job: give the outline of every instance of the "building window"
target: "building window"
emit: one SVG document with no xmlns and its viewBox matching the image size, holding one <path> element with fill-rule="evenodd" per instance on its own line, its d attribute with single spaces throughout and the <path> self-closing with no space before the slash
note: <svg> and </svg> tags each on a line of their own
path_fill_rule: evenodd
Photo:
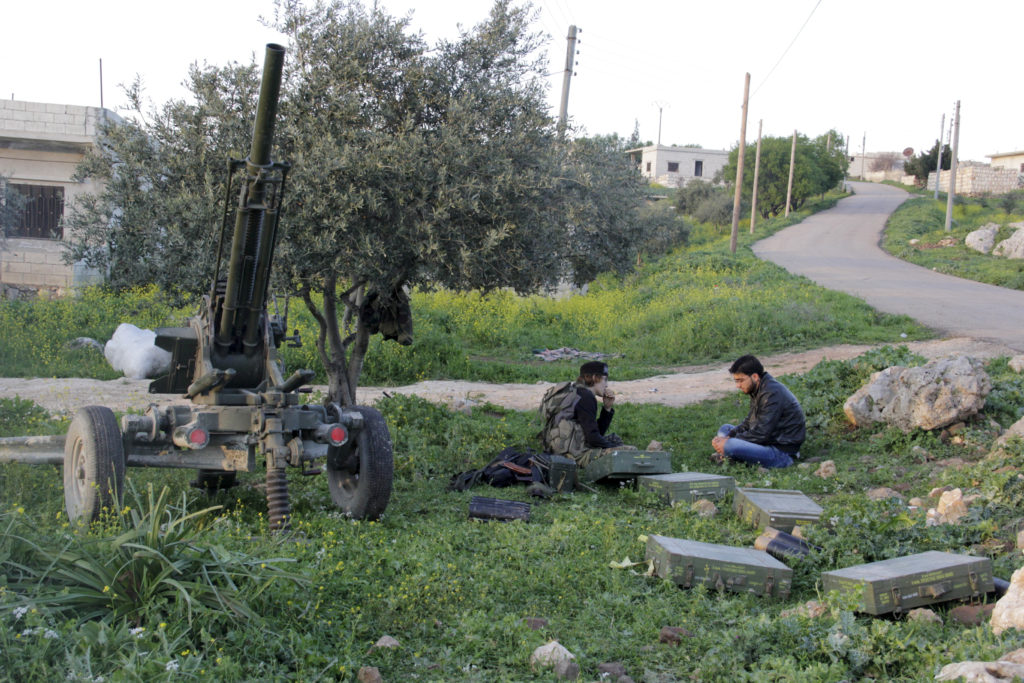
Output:
<svg viewBox="0 0 1024 683">
<path fill-rule="evenodd" d="M 696 160 L 694 166 L 694 177 L 702 177 L 703 171 L 703 160 Z"/>
<path fill-rule="evenodd" d="M 677 173 L 679 170 L 679 162 L 668 162 L 667 166 L 669 173 Z"/>
<path fill-rule="evenodd" d="M 1023 173 L 1024 173 L 1024 163 L 1021 163 L 1020 166 L 1020 172 Z"/>
<path fill-rule="evenodd" d="M 57 186 L 45 186 L 10 183 L 9 188 L 21 195 L 24 205 L 21 211 L 13 217 L 12 225 L 6 226 L 6 236 L 11 237 L 18 237 L 52 239 L 63 239 L 61 220 L 63 216 L 64 200 L 64 188 Z"/>
<path fill-rule="evenodd" d="M 646 172 L 650 173 L 651 169 L 651 162 L 646 162 Z"/>
</svg>

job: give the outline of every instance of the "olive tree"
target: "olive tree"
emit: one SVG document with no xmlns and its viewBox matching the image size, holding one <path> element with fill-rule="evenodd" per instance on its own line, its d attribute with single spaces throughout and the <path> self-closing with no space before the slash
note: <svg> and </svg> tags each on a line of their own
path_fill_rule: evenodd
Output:
<svg viewBox="0 0 1024 683">
<path fill-rule="evenodd" d="M 300 296 L 319 324 L 317 347 L 328 376 L 330 400 L 352 405 L 370 337 L 380 328 L 381 316 L 401 315 L 409 287 L 489 290 L 501 286 L 526 294 L 569 280 L 581 283 L 603 270 L 629 268 L 645 224 L 634 219 L 642 199 L 642 184 L 617 138 L 561 138 L 545 103 L 545 64 L 538 56 L 543 37 L 532 31 L 533 10 L 497 0 L 485 22 L 431 48 L 403 20 L 354 0 L 334 0 L 305 7 L 296 0 L 279 0 L 273 24 L 289 38 L 274 157 L 291 162 L 275 265 L 279 283 Z M 107 180 L 106 190 L 82 203 L 74 219 L 85 236 L 73 245 L 73 255 L 111 264 L 121 286 L 153 280 L 174 291 L 194 291 L 208 285 L 220 208 L 224 159 L 244 150 L 258 86 L 255 66 L 231 64 L 225 67 L 193 66 L 188 83 L 196 103 L 172 102 L 119 128 L 107 128 L 99 151 L 84 164 L 81 171 Z"/>
<path fill-rule="evenodd" d="M 829 134 L 822 135 L 812 140 L 798 133 L 796 140 L 796 154 L 791 202 L 791 209 L 799 209 L 809 197 L 823 193 L 837 186 L 842 179 L 848 164 L 844 151 L 836 146 L 828 144 Z M 792 137 L 773 137 L 767 136 L 762 138 L 758 187 L 758 209 L 764 218 L 777 215 L 785 210 L 792 143 Z M 723 176 L 734 188 L 738 153 L 738 146 L 730 152 L 729 161 L 722 171 Z M 752 162 L 744 165 L 742 197 L 751 198 L 754 170 Z M 755 155 L 755 145 L 747 145 L 746 159 L 753 159 Z M 837 132 L 831 131 L 831 141 L 843 139 Z"/>
</svg>

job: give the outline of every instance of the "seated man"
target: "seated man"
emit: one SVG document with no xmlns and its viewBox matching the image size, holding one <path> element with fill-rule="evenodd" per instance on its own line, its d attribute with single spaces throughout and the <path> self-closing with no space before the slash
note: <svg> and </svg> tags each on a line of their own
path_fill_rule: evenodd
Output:
<svg viewBox="0 0 1024 683">
<path fill-rule="evenodd" d="M 778 468 L 792 465 L 805 439 L 805 418 L 800 404 L 789 390 L 765 371 L 759 360 L 751 355 L 744 355 L 735 361 L 729 369 L 738 388 L 750 396 L 750 410 L 744 421 L 737 426 L 723 424 L 711 444 L 716 452 L 713 458 L 721 462 L 727 458 L 742 462 L 759 464 L 767 468 Z"/>
<path fill-rule="evenodd" d="M 572 457 L 580 467 L 585 467 L 605 449 L 623 446 L 621 438 L 614 434 L 606 434 L 614 414 L 614 393 L 607 388 L 608 365 L 599 361 L 590 361 L 581 366 L 579 376 L 574 383 L 566 382 L 551 388 L 545 395 L 540 410 L 545 426 L 540 435 L 545 453 Z M 602 397 L 602 410 L 598 416 L 597 397 Z"/>
</svg>

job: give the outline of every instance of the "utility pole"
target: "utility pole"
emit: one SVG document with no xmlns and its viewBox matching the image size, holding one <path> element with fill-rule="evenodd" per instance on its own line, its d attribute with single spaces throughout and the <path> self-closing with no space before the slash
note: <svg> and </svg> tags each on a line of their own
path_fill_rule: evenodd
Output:
<svg viewBox="0 0 1024 683">
<path fill-rule="evenodd" d="M 866 177 L 864 173 L 864 166 L 866 150 L 866 132 L 865 132 L 862 139 L 862 154 L 861 165 L 860 180 L 866 180 Z"/>
<path fill-rule="evenodd" d="M 102 110 L 104 107 L 103 84 L 103 78 L 102 57 L 99 60 L 99 78 L 100 100 L 100 109 Z"/>
<path fill-rule="evenodd" d="M 788 217 L 790 213 L 791 194 L 794 176 L 794 167 L 797 131 L 794 130 L 791 148 L 791 155 L 788 180 L 786 204 L 784 216 Z"/>
<path fill-rule="evenodd" d="M 847 158 L 847 163 L 845 164 L 846 170 L 844 171 L 843 188 L 844 192 L 848 191 L 848 181 L 849 159 L 849 135 L 845 137 L 844 152 Z"/>
<path fill-rule="evenodd" d="M 938 152 L 936 166 L 936 178 L 933 199 L 938 200 L 941 171 L 941 163 L 943 148 L 943 143 L 945 128 L 945 115 L 943 111 L 941 126 L 940 124 L 940 136 L 938 140 Z"/>
<path fill-rule="evenodd" d="M 956 178 L 958 165 L 958 144 L 960 121 L 960 100 L 956 101 L 953 125 L 953 136 L 951 154 L 951 163 L 949 185 L 947 200 L 947 206 L 945 220 L 945 232 L 951 232 L 952 215 L 955 191 Z"/>
<path fill-rule="evenodd" d="M 571 77 L 574 73 L 576 47 L 577 27 L 570 24 L 567 38 L 568 42 L 567 46 L 566 61 L 564 74 L 558 123 L 558 128 L 560 135 L 564 135 L 567 123 L 567 113 L 568 101 Z"/>
<path fill-rule="evenodd" d="M 755 167 L 753 179 L 752 197 L 752 201 L 750 222 L 750 226 L 749 230 L 750 234 L 754 233 L 757 209 L 757 201 L 759 178 L 759 167 L 761 151 L 762 128 L 763 118 L 759 123 L 758 137 L 756 145 L 755 162 Z"/>
<path fill-rule="evenodd" d="M 745 137 L 748 101 L 749 96 L 750 75 L 748 71 L 745 75 L 745 80 L 741 121 L 735 194 L 734 198 L 730 244 L 731 253 L 736 253 L 738 234 L 738 225 L 741 207 L 741 198 L 745 148 Z"/>
</svg>

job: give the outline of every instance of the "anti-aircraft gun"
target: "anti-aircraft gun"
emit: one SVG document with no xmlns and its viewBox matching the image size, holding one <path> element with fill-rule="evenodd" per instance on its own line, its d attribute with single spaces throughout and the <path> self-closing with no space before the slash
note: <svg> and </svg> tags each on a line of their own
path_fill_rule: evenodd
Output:
<svg viewBox="0 0 1024 683">
<path fill-rule="evenodd" d="M 64 471 L 65 504 L 70 518 L 90 520 L 122 500 L 126 466 L 188 468 L 198 469 L 197 485 L 211 490 L 233 486 L 238 472 L 254 471 L 260 458 L 264 461 L 270 529 L 287 527 L 290 509 L 286 467 L 301 467 L 304 474 L 318 474 L 317 461 L 324 462 L 332 500 L 351 517 L 376 519 L 389 502 L 393 470 L 392 447 L 388 428 L 380 413 L 371 407 L 300 404 L 299 393 L 316 375 L 312 370 L 298 370 L 286 378 L 277 351 L 281 344 L 300 345 L 298 331 L 288 337 L 286 319 L 267 310 L 267 293 L 288 164 L 270 160 L 284 56 L 283 47 L 268 43 L 249 157 L 228 162 L 225 203 L 212 287 L 198 315 L 190 319 L 188 326 L 158 328 L 156 345 L 172 353 L 170 372 L 150 383 L 149 392 L 183 394 L 192 404 L 159 408 L 154 404 L 142 415 L 124 415 L 119 426 L 111 409 L 100 406 L 84 406 L 74 417 L 65 442 Z M 234 193 L 238 193 L 226 278 L 219 275 Z"/>
</svg>

